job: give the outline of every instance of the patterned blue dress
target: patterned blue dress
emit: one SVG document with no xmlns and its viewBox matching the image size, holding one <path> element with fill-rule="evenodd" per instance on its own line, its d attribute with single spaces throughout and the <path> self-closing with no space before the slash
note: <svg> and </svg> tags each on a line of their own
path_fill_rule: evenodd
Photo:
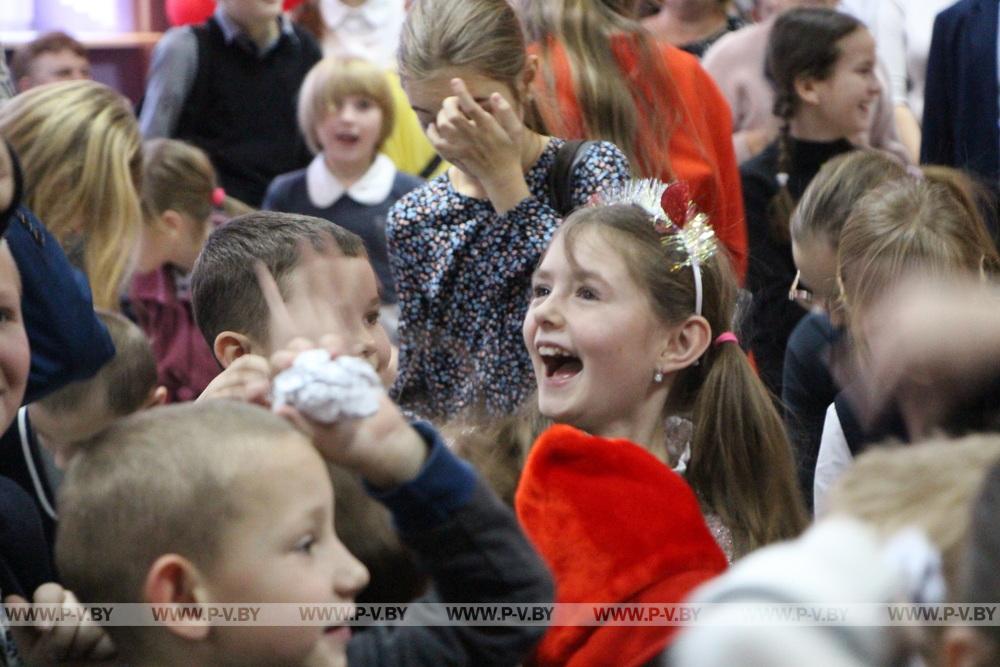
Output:
<svg viewBox="0 0 1000 667">
<path fill-rule="evenodd" d="M 505 214 L 497 214 L 489 200 L 468 197 L 455 191 L 446 172 L 400 199 L 388 213 L 387 235 L 390 264 L 400 303 L 400 343 L 399 372 L 392 394 L 401 406 L 419 416 L 438 419 L 448 418 L 469 407 L 496 415 L 512 412 L 535 386 L 531 363 L 522 338 L 522 325 L 529 301 L 531 275 L 562 219 L 553 208 L 547 180 L 562 140 L 553 138 L 525 176 L 531 195 Z M 571 173 L 573 205 L 584 205 L 595 192 L 626 181 L 630 174 L 627 158 L 611 142 L 592 143 Z"/>
</svg>

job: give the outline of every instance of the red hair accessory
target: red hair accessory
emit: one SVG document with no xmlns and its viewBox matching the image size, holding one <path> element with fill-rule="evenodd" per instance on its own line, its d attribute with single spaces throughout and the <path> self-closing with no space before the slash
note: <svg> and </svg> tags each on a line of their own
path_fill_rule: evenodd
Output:
<svg viewBox="0 0 1000 667">
<path fill-rule="evenodd" d="M 718 346 L 722 344 L 727 342 L 731 342 L 739 345 L 739 341 L 737 336 L 731 331 L 726 331 L 721 334 L 715 338 L 713 345 Z"/>
<path fill-rule="evenodd" d="M 684 226 L 688 220 L 691 200 L 690 189 L 687 183 L 682 181 L 675 181 L 667 186 L 660 197 L 660 204 L 663 211 L 671 222 L 679 228 Z"/>
<path fill-rule="evenodd" d="M 226 197 L 226 192 L 222 187 L 218 187 L 213 190 L 212 195 L 212 202 L 215 207 L 220 207 L 224 204 Z"/>
</svg>

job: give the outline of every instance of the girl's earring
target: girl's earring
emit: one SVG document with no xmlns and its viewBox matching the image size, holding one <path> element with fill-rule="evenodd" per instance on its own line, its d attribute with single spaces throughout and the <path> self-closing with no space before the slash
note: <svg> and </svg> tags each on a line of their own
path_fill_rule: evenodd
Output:
<svg viewBox="0 0 1000 667">
<path fill-rule="evenodd" d="M 658 384 L 663 382 L 663 373 L 659 370 L 657 370 L 654 375 L 654 382 Z"/>
</svg>

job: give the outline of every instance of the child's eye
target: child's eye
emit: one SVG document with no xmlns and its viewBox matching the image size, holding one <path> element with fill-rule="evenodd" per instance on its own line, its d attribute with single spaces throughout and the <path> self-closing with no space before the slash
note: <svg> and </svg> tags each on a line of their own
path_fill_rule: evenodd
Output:
<svg viewBox="0 0 1000 667">
<path fill-rule="evenodd" d="M 598 293 L 590 287 L 582 286 L 577 291 L 577 296 L 585 300 L 597 300 L 599 297 Z"/>
<path fill-rule="evenodd" d="M 360 110 L 367 110 L 373 107 L 373 103 L 370 99 L 362 98 L 355 101 L 355 106 Z"/>
<path fill-rule="evenodd" d="M 8 308 L 0 308 L 0 322 L 4 323 L 9 322 L 16 321 L 16 314 L 14 309 Z"/>
<path fill-rule="evenodd" d="M 377 324 L 379 320 L 380 314 L 378 310 L 374 310 L 366 313 L 365 318 L 365 323 L 369 326 L 373 326 Z"/>
<path fill-rule="evenodd" d="M 536 285 L 532 287 L 532 298 L 542 298 L 549 295 L 551 291 L 549 287 L 542 285 Z"/>
<path fill-rule="evenodd" d="M 296 544 L 294 548 L 296 551 L 307 554 L 311 554 L 316 543 L 315 535 L 309 534 L 300 539 Z"/>
</svg>

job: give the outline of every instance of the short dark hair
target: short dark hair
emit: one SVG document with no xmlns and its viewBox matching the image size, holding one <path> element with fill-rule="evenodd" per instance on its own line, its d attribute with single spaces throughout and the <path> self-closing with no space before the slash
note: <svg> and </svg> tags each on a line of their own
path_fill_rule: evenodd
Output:
<svg viewBox="0 0 1000 667">
<path fill-rule="evenodd" d="M 11 75 L 15 83 L 25 76 L 29 75 L 31 66 L 36 58 L 44 53 L 56 53 L 68 50 L 83 58 L 89 58 L 86 49 L 82 43 L 66 33 L 61 31 L 52 31 L 44 34 L 18 48 L 13 55 L 11 62 Z"/>
<path fill-rule="evenodd" d="M 332 238 L 342 254 L 348 257 L 365 257 L 366 253 L 362 239 L 357 235 L 326 220 L 304 215 L 266 211 L 260 211 L 237 217 L 218 228 L 210 235 L 193 269 L 191 286 L 192 302 L 196 322 L 210 348 L 214 349 L 215 338 L 223 331 L 238 332 L 266 345 L 269 339 L 269 310 L 254 270 L 254 261 L 260 261 L 268 268 L 284 298 L 288 297 L 286 279 L 299 263 L 299 244 L 307 240 L 319 251 L 327 238 Z"/>
</svg>

